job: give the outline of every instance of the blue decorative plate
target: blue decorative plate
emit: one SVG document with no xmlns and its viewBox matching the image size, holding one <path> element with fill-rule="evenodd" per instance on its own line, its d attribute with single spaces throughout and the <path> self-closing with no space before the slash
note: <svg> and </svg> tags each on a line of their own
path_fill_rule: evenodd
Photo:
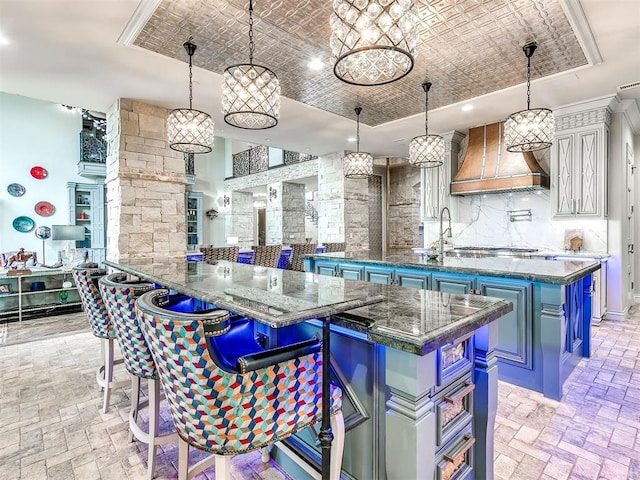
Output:
<svg viewBox="0 0 640 480">
<path fill-rule="evenodd" d="M 19 197 L 25 194 L 26 190 L 26 189 L 23 185 L 16 183 L 10 183 L 12 184 L 8 185 L 7 190 L 10 195 L 15 197 Z"/>
<path fill-rule="evenodd" d="M 35 224 L 34 220 L 29 217 L 25 216 L 18 216 L 13 221 L 13 228 L 19 232 L 29 232 L 34 228 Z"/>
<path fill-rule="evenodd" d="M 46 226 L 41 226 L 35 229 L 35 235 L 38 239 L 45 240 L 51 237 L 51 231 L 50 227 Z"/>
</svg>

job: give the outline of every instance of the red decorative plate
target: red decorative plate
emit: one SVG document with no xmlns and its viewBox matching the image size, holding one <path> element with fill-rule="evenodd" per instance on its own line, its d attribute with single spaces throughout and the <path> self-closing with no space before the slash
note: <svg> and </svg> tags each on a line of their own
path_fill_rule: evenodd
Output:
<svg viewBox="0 0 640 480">
<path fill-rule="evenodd" d="M 32 176 L 36 179 L 43 179 L 47 177 L 48 173 L 46 169 L 40 166 L 35 166 L 31 168 L 30 172 Z"/>
<path fill-rule="evenodd" d="M 34 210 L 38 215 L 45 217 L 51 216 L 55 211 L 55 207 L 51 204 L 50 203 L 45 201 L 40 201 L 42 202 L 39 202 L 35 205 Z"/>
</svg>

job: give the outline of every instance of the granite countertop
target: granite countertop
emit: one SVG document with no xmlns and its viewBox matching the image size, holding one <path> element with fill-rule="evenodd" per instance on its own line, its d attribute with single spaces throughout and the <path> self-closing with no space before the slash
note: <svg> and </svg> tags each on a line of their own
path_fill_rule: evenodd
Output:
<svg viewBox="0 0 640 480">
<path fill-rule="evenodd" d="M 416 268 L 426 270 L 465 274 L 505 277 L 543 283 L 567 285 L 601 268 L 599 262 L 576 259 L 575 261 L 565 260 L 556 260 L 552 261 L 534 258 L 500 257 L 447 257 L 436 260 L 429 260 L 424 255 L 416 254 L 410 251 L 399 253 L 393 253 L 385 255 L 371 255 L 367 252 L 345 252 L 303 255 L 302 258 L 329 259 L 340 261 L 349 261 L 383 266 Z"/>
<path fill-rule="evenodd" d="M 419 355 L 427 354 L 446 343 L 493 321 L 513 309 L 511 302 L 495 298 L 472 295 L 457 295 L 369 283 L 313 274 L 220 261 L 215 264 L 186 262 L 178 259 L 136 259 L 119 263 L 108 261 L 104 264 L 116 269 L 139 276 L 180 292 L 216 304 L 220 307 L 248 316 L 273 327 L 281 327 L 309 319 L 332 315 L 332 323 L 366 334 L 371 341 Z"/>
</svg>

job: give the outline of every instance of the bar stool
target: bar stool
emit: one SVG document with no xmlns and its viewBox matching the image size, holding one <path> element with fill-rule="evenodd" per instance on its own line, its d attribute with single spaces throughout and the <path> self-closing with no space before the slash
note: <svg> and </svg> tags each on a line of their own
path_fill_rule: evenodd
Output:
<svg viewBox="0 0 640 480">
<path fill-rule="evenodd" d="M 301 272 L 305 270 L 303 269 L 304 263 L 300 255 L 309 254 L 314 254 L 316 249 L 316 245 L 310 244 L 292 244 L 292 259 L 290 263 L 289 269 Z"/>
<path fill-rule="evenodd" d="M 123 359 L 114 360 L 114 346 L 115 332 L 112 326 L 110 318 L 106 310 L 97 285 L 100 278 L 106 275 L 106 270 L 99 268 L 74 267 L 72 273 L 86 315 L 89 321 L 93 335 L 100 339 L 102 363 L 96 373 L 96 379 L 100 389 L 104 391 L 103 402 L 103 412 L 108 413 L 112 389 L 123 387 L 129 384 L 129 381 L 113 382 L 113 370 L 115 365 L 122 363 Z"/>
<path fill-rule="evenodd" d="M 152 479 L 154 474 L 157 446 L 176 440 L 178 435 L 174 433 L 159 435 L 159 420 L 161 393 L 157 370 L 150 351 L 143 334 L 135 312 L 135 300 L 144 293 L 154 289 L 154 284 L 138 280 L 130 280 L 126 274 L 120 273 L 115 273 L 104 277 L 99 280 L 99 286 L 106 309 L 110 316 L 123 357 L 125 366 L 130 375 L 132 390 L 132 407 L 129 415 L 130 441 L 134 438 L 148 445 L 148 478 Z M 146 432 L 136 423 L 139 410 L 148 406 L 149 410 L 149 424 Z M 148 383 L 149 400 L 140 403 L 140 387 L 141 379 L 146 379 Z"/>
<path fill-rule="evenodd" d="M 279 260 L 282 247 L 281 245 L 268 245 L 266 246 L 260 245 L 256 246 L 251 246 L 255 253 L 253 264 L 259 266 L 263 266 L 267 267 L 276 268 Z"/>
<path fill-rule="evenodd" d="M 321 389 L 322 363 L 320 342 L 316 338 L 264 351 L 247 332 L 234 331 L 228 312 L 221 310 L 190 314 L 168 311 L 161 307 L 167 291 L 155 290 L 144 294 L 136 301 L 138 317 L 156 363 L 178 434 L 178 480 L 188 480 L 215 462 L 215 480 L 230 480 L 230 456 L 244 453 L 269 446 L 320 420 L 322 405 Z M 344 424 L 342 412 L 342 391 L 337 387 L 331 386 L 331 426 L 335 436 L 331 450 L 331 479 L 339 480 L 344 444 Z M 213 454 L 190 468 L 188 464 L 189 445 Z M 252 353 L 238 353 L 254 349 Z M 224 338 L 231 332 L 231 338 Z"/>
</svg>

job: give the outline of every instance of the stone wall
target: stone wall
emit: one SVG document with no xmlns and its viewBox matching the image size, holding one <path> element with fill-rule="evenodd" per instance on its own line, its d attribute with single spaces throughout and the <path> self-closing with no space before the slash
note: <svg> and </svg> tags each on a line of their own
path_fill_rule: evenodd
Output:
<svg viewBox="0 0 640 480">
<path fill-rule="evenodd" d="M 420 212 L 421 170 L 410 165 L 390 168 L 389 173 L 390 190 L 389 195 L 388 235 L 389 249 L 418 247 L 419 236 Z"/>
<path fill-rule="evenodd" d="M 225 181 L 225 190 L 229 192 L 237 190 L 267 185 L 272 183 L 276 183 L 309 177 L 313 177 L 318 175 L 318 159 L 296 164 L 274 168 L 266 171 L 240 177 L 227 179 Z"/>
<path fill-rule="evenodd" d="M 344 224 L 344 180 L 342 162 L 343 153 L 339 152 L 332 154 L 323 156 L 318 159 L 318 188 L 317 199 L 318 221 L 318 243 L 331 242 L 346 242 Z"/>
<path fill-rule="evenodd" d="M 230 204 L 227 208 L 225 219 L 225 225 L 226 237 L 238 237 L 239 247 L 248 248 L 254 244 L 254 239 L 255 221 L 253 207 L 253 197 L 252 193 L 235 191 L 230 193 Z"/>
<path fill-rule="evenodd" d="M 107 140 L 109 145 L 106 165 L 107 217 L 107 259 L 115 261 L 142 256 L 165 256 L 180 257 L 186 254 L 185 209 L 185 178 L 183 154 L 169 149 L 166 139 L 166 129 L 167 109 L 128 99 L 118 99 L 107 112 Z"/>
<path fill-rule="evenodd" d="M 294 243 L 305 243 L 306 234 L 305 227 L 305 185 L 296 183 L 282 182 L 282 231 L 283 243 L 289 244 Z"/>
</svg>

